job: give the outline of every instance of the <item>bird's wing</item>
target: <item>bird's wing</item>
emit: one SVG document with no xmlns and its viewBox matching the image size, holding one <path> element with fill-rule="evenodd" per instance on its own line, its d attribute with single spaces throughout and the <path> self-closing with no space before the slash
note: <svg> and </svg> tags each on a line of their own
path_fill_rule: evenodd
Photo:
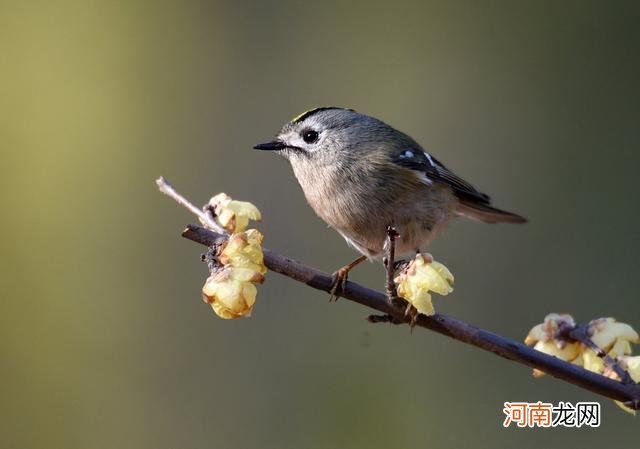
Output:
<svg viewBox="0 0 640 449">
<path fill-rule="evenodd" d="M 490 197 L 480 191 L 448 169 L 434 157 L 430 154 L 421 149 L 408 148 L 400 151 L 392 156 L 393 162 L 401 166 L 417 171 L 424 178 L 424 182 L 429 183 L 437 183 L 446 185 L 450 187 L 459 199 L 482 204 L 490 205 Z"/>
</svg>

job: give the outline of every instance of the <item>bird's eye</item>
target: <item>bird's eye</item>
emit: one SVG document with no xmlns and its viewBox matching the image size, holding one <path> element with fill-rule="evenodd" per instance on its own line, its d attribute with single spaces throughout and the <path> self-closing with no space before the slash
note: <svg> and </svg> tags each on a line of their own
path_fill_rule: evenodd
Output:
<svg viewBox="0 0 640 449">
<path fill-rule="evenodd" d="M 304 131 L 303 130 L 302 137 L 304 141 L 305 142 L 309 144 L 313 143 L 317 141 L 319 136 L 318 134 L 319 133 L 314 130 L 309 129 Z"/>
</svg>

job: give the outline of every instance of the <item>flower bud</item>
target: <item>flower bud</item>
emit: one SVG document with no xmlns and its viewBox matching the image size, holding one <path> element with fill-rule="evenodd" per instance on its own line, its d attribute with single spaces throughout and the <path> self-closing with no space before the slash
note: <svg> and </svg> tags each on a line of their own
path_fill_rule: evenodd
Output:
<svg viewBox="0 0 640 449">
<path fill-rule="evenodd" d="M 427 315 L 433 315 L 435 312 L 432 303 L 432 299 L 429 292 L 432 291 L 444 296 L 447 295 L 453 291 L 452 285 L 454 281 L 454 278 L 450 271 L 443 265 L 435 261 L 430 262 L 426 261 L 422 254 L 417 254 L 404 271 L 393 280 L 397 285 L 397 289 L 398 295 L 406 300 L 420 313 Z"/>
<path fill-rule="evenodd" d="M 228 265 L 239 268 L 246 268 L 262 274 L 266 273 L 266 268 L 264 264 L 263 255 L 261 244 L 264 236 L 258 231 L 254 229 L 245 231 L 232 234 L 229 238 L 219 257 L 220 262 L 224 265 Z"/>
<path fill-rule="evenodd" d="M 549 355 L 554 356 L 562 360 L 575 363 L 579 355 L 580 355 L 581 347 L 580 343 L 574 342 L 560 342 L 553 340 L 547 341 L 539 341 L 535 343 L 534 348 L 535 349 Z M 533 369 L 533 375 L 536 377 L 540 377 L 546 374 L 542 371 L 537 369 Z"/>
<path fill-rule="evenodd" d="M 530 346 L 535 344 L 539 341 L 562 340 L 560 332 L 568 328 L 574 328 L 576 324 L 572 316 L 568 314 L 551 313 L 546 316 L 543 322 L 533 327 L 525 339 L 524 343 Z"/>
<path fill-rule="evenodd" d="M 623 356 L 619 358 L 622 368 L 627 370 L 631 377 L 636 383 L 640 383 L 640 356 Z"/>
<path fill-rule="evenodd" d="M 250 220 L 261 221 L 261 216 L 260 212 L 251 202 L 238 201 L 234 200 L 223 192 L 209 199 L 209 205 L 215 213 L 215 219 L 224 229 L 230 232 L 241 232 L 246 228 Z"/>
<path fill-rule="evenodd" d="M 614 358 L 618 356 L 627 355 L 631 353 L 631 348 L 630 343 L 640 343 L 640 338 L 637 332 L 628 324 L 618 322 L 613 318 L 601 318 L 594 320 L 589 323 L 589 332 L 591 336 L 591 340 L 600 348 Z"/>
<path fill-rule="evenodd" d="M 583 346 L 582 345 L 581 362 L 581 366 L 590 371 L 600 374 L 604 372 L 605 367 L 603 359 L 592 350 Z"/>
<path fill-rule="evenodd" d="M 222 318 L 227 319 L 233 319 L 245 316 L 246 317 L 250 316 L 257 294 L 257 289 L 251 280 L 256 274 L 262 276 L 253 270 L 239 269 L 227 267 L 212 275 L 208 278 L 203 287 L 203 300 L 212 306 L 215 313 Z"/>
<path fill-rule="evenodd" d="M 575 327 L 575 322 L 572 316 L 567 314 L 563 314 L 551 313 L 545 317 L 543 322 L 533 327 L 525 339 L 525 344 L 532 346 L 537 350 L 565 361 L 576 363 L 578 360 L 581 353 L 581 344 L 577 342 L 567 341 L 564 337 L 564 331 Z M 532 373 L 536 377 L 541 377 L 545 373 L 535 368 Z"/>
</svg>

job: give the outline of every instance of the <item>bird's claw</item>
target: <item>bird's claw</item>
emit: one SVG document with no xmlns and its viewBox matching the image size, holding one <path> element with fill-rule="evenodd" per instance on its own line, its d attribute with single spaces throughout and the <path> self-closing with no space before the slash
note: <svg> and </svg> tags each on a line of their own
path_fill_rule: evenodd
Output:
<svg viewBox="0 0 640 449">
<path fill-rule="evenodd" d="M 346 283 L 348 279 L 349 270 L 344 267 L 333 273 L 332 277 L 332 281 L 330 293 L 330 298 L 328 302 L 337 301 L 339 297 L 339 293 L 344 293 L 346 287 Z"/>
<path fill-rule="evenodd" d="M 409 260 L 397 260 L 399 261 L 395 261 L 393 266 L 394 274 L 397 273 L 401 273 L 405 271 L 411 261 Z"/>
<path fill-rule="evenodd" d="M 404 313 L 405 317 L 409 317 L 409 325 L 411 329 L 412 331 L 413 329 L 417 323 L 418 317 L 420 314 L 415 307 L 411 304 L 407 302 L 407 305 Z"/>
</svg>

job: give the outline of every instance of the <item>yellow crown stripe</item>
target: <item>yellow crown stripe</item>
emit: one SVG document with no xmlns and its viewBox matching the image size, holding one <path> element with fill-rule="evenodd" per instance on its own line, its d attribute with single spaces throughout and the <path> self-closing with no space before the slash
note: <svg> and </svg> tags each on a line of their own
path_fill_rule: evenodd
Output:
<svg viewBox="0 0 640 449">
<path fill-rule="evenodd" d="M 307 110 L 297 115 L 290 121 L 295 122 L 296 122 L 302 118 L 302 117 L 319 108 L 312 108 Z"/>
<path fill-rule="evenodd" d="M 292 123 L 296 123 L 303 120 L 317 112 L 334 109 L 345 109 L 345 108 L 338 107 L 332 106 L 330 107 L 319 107 L 312 109 L 307 110 L 293 118 L 291 121 Z M 346 109 L 352 111 L 354 111 L 351 109 Z"/>
</svg>

